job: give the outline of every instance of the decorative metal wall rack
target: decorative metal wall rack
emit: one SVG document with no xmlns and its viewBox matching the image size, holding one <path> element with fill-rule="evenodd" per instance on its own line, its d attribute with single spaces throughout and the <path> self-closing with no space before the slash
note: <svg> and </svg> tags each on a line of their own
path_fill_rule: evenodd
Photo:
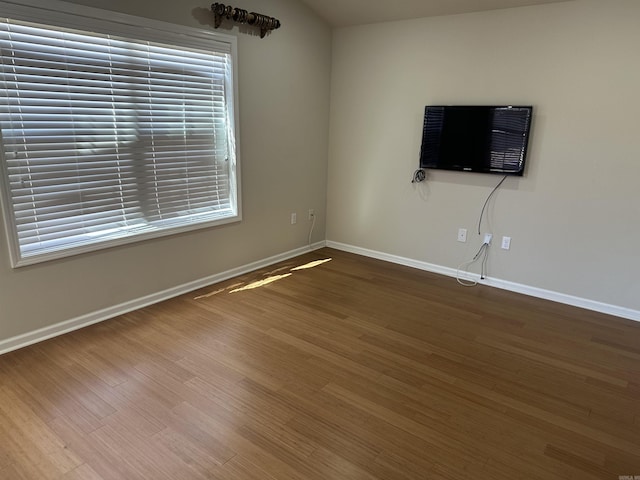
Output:
<svg viewBox="0 0 640 480">
<path fill-rule="evenodd" d="M 220 27 L 223 19 L 231 20 L 236 23 L 249 25 L 260 29 L 260 37 L 264 38 L 267 33 L 280 27 L 281 23 L 278 19 L 261 14 L 233 7 L 220 3 L 215 3 L 211 5 L 211 9 L 215 16 L 215 28 Z"/>
</svg>

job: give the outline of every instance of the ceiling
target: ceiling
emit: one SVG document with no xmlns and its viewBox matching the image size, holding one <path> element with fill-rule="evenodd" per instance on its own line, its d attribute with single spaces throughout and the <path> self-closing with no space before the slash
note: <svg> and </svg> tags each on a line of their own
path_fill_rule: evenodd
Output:
<svg viewBox="0 0 640 480">
<path fill-rule="evenodd" d="M 301 0 L 327 21 L 334 27 L 340 27 L 424 17 L 456 14 L 507 8 L 563 2 L 568 0 L 389 0 L 385 1 L 377 0 Z"/>
</svg>

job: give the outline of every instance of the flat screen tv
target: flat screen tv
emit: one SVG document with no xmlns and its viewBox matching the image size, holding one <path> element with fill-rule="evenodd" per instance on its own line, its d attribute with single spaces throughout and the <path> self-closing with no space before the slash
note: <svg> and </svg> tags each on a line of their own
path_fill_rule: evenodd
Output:
<svg viewBox="0 0 640 480">
<path fill-rule="evenodd" d="M 420 162 L 420 168 L 440 169 L 522 176 L 524 171 L 533 107 L 529 106 L 427 106 L 425 110 Z"/>
</svg>

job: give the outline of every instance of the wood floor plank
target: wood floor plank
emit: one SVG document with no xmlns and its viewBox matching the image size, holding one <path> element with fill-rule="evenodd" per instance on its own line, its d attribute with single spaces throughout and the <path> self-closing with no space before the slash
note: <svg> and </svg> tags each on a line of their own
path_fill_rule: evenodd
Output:
<svg viewBox="0 0 640 480">
<path fill-rule="evenodd" d="M 640 324 L 483 286 L 465 290 L 449 278 L 330 249 L 322 249 L 0 357 L 0 480 L 310 480 L 525 479 L 529 480 L 614 479 L 621 475 L 640 475 Z"/>
<path fill-rule="evenodd" d="M 105 480 L 101 476 L 96 473 L 91 467 L 85 464 L 79 466 L 75 469 L 64 475 L 63 480 Z"/>
</svg>

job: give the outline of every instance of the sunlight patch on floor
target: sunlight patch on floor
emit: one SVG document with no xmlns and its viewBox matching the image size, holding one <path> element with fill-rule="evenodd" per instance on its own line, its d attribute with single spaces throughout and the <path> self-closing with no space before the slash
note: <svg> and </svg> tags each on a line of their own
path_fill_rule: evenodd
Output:
<svg viewBox="0 0 640 480">
<path fill-rule="evenodd" d="M 218 290 L 205 294 L 195 297 L 194 296 L 194 300 L 199 300 L 201 299 L 210 297 L 219 293 L 225 292 L 226 288 L 223 288 Z"/>
<path fill-rule="evenodd" d="M 199 300 L 211 297 L 220 293 L 227 291 L 230 293 L 235 293 L 259 288 L 270 284 L 293 275 L 292 273 L 288 273 L 279 275 L 274 275 L 275 273 L 287 270 L 291 272 L 306 270 L 320 266 L 332 260 L 332 257 L 320 260 L 314 261 L 296 267 L 284 266 L 262 274 L 269 277 L 267 278 L 249 283 L 245 285 L 242 282 L 195 297 L 194 300 Z"/>
<path fill-rule="evenodd" d="M 249 284 L 245 286 L 232 290 L 228 293 L 234 293 L 259 288 L 272 283 L 288 277 L 293 274 L 289 273 L 287 274 L 279 275 L 275 275 L 262 280 L 256 281 Z"/>
<path fill-rule="evenodd" d="M 331 258 L 326 258 L 328 259 L 319 260 L 308 263 L 291 269 L 291 271 L 297 271 L 309 269 L 313 268 L 328 262 L 332 260 Z"/>
<path fill-rule="evenodd" d="M 291 267 L 290 264 L 265 273 L 264 272 L 263 276 L 270 276 L 275 274 L 279 272 L 286 271 L 290 270 Z"/>
<path fill-rule="evenodd" d="M 221 289 L 216 290 L 193 298 L 195 299 L 193 300 L 199 300 L 204 298 L 208 298 L 210 297 L 234 288 L 242 286 L 243 284 L 241 281 L 240 283 L 236 283 L 234 284 Z"/>
</svg>

